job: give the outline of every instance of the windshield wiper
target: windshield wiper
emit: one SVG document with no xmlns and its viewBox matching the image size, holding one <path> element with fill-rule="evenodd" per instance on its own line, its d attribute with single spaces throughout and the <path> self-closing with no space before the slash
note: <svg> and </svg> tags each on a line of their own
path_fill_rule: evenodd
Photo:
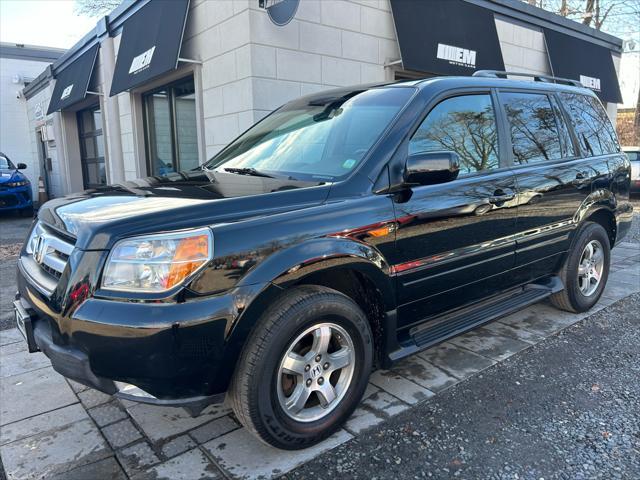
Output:
<svg viewBox="0 0 640 480">
<path fill-rule="evenodd" d="M 252 176 L 270 178 L 277 178 L 272 175 L 259 171 L 254 168 L 233 168 L 223 168 L 226 172 Z"/>
</svg>

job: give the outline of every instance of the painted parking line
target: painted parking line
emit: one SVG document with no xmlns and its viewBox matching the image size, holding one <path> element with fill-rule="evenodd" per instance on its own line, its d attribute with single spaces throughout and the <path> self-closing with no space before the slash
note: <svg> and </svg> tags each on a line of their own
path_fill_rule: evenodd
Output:
<svg viewBox="0 0 640 480">
<path fill-rule="evenodd" d="M 309 449 L 292 452 L 285 452 L 263 444 L 241 426 L 226 406 L 211 406 L 198 417 L 192 417 L 183 409 L 159 407 L 114 400 L 109 396 L 70 381 L 66 381 L 40 360 L 28 360 L 31 356 L 19 344 L 23 341 L 16 330 L 0 331 L 0 358 L 11 360 L 12 366 L 0 380 L 3 394 L 0 443 L 0 453 L 9 479 L 23 478 L 26 454 L 37 450 L 38 461 L 29 463 L 29 475 L 36 477 L 73 470 L 74 475 L 82 475 L 128 478 L 162 476 L 178 478 L 187 471 L 191 477 L 248 479 L 277 477 L 326 452 L 419 403 L 427 401 L 440 392 L 538 343 L 603 308 L 640 290 L 640 245 L 627 244 L 613 250 L 611 276 L 600 302 L 587 314 L 572 314 L 555 309 L 545 302 L 534 305 L 403 360 L 391 369 L 373 373 L 364 400 L 342 429 L 325 441 Z"/>
</svg>

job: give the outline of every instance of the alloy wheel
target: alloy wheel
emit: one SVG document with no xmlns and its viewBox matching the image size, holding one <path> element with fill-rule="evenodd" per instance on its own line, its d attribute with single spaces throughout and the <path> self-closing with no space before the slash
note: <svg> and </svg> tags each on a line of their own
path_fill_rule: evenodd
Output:
<svg viewBox="0 0 640 480">
<path fill-rule="evenodd" d="M 289 345 L 280 362 L 277 380 L 277 393 L 281 408 L 293 420 L 301 422 L 312 422 L 323 418 L 339 405 L 351 383 L 355 367 L 355 354 L 353 341 L 345 329 L 335 323 L 320 323 L 306 329 Z"/>
<path fill-rule="evenodd" d="M 591 240 L 585 247 L 581 255 L 577 275 L 578 286 L 582 294 L 586 297 L 593 295 L 596 291 L 601 281 L 604 269 L 604 262 L 605 258 L 603 248 L 601 244 L 598 240 Z"/>
</svg>

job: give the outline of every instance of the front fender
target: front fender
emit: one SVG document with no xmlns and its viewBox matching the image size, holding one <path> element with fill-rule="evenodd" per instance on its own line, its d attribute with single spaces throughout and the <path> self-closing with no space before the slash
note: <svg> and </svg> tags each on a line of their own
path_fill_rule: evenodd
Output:
<svg viewBox="0 0 640 480">
<path fill-rule="evenodd" d="M 216 381 L 216 392 L 227 390 L 240 354 L 252 330 L 265 310 L 290 286 L 315 273 L 336 271 L 347 269 L 358 272 L 370 279 L 380 292 L 387 311 L 395 309 L 395 298 L 389 266 L 380 252 L 370 245 L 345 238 L 322 238 L 307 241 L 288 249 L 276 252 L 258 264 L 240 279 L 234 291 L 251 293 L 235 300 L 240 305 L 238 309 L 239 315 L 228 325 L 225 335 L 226 348 L 221 364 L 234 367 L 218 370 Z"/>
<path fill-rule="evenodd" d="M 381 293 L 384 303 L 388 310 L 394 308 L 394 296 L 389 266 L 386 260 L 376 248 L 368 244 L 343 237 L 326 237 L 303 242 L 293 247 L 273 254 L 258 264 L 239 281 L 238 286 L 270 282 L 277 286 L 284 288 L 292 284 L 297 283 L 305 277 L 315 273 L 341 269 L 350 269 L 361 273 L 370 279 Z"/>
</svg>

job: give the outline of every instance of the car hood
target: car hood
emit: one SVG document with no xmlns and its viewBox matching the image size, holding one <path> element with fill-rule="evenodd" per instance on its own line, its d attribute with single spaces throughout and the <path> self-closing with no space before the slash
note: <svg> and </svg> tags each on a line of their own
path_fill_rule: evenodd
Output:
<svg viewBox="0 0 640 480">
<path fill-rule="evenodd" d="M 5 183 L 21 181 L 25 180 L 25 176 L 17 170 L 13 169 L 0 169 L 0 185 Z"/>
<path fill-rule="evenodd" d="M 49 201 L 39 209 L 38 218 L 45 223 L 76 238 L 76 247 L 84 249 L 107 249 L 118 239 L 126 236 L 204 226 L 239 221 L 248 218 L 314 206 L 325 200 L 330 185 L 324 183 L 300 181 L 280 178 L 269 178 L 218 172 L 192 171 L 177 173 L 162 177 L 150 177 L 85 191 Z"/>
</svg>

